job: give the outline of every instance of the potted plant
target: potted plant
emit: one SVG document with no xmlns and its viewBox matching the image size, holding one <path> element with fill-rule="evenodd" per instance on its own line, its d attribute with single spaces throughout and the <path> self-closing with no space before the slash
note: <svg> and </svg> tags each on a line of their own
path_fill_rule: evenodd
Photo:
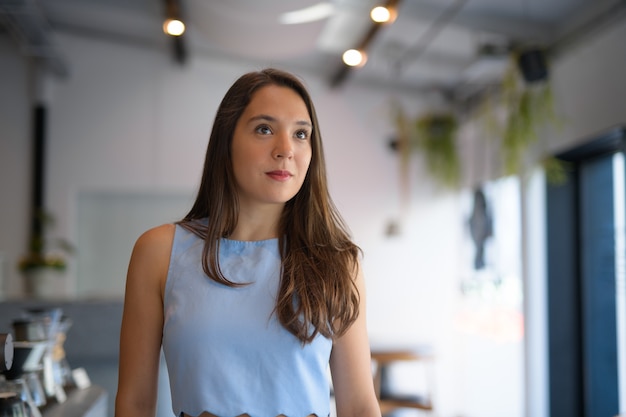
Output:
<svg viewBox="0 0 626 417">
<path fill-rule="evenodd" d="M 497 141 L 502 163 L 503 175 L 521 174 L 528 149 L 538 140 L 538 129 L 549 122 L 555 124 L 559 121 L 555 112 L 546 51 L 539 47 L 516 47 L 509 55 L 510 64 L 494 93 L 485 94 L 476 112 L 477 117 L 483 121 L 486 127 L 486 137 L 494 137 Z M 400 153 L 402 180 L 405 187 L 408 183 L 408 171 L 409 157 L 412 152 L 423 153 L 429 174 L 441 185 L 454 188 L 459 185 L 461 176 L 461 165 L 457 147 L 458 118 L 454 112 L 448 111 L 431 112 L 416 118 L 409 118 L 397 104 L 394 108 L 394 120 L 396 135 L 391 144 L 393 149 Z M 547 158 L 540 162 L 545 166 L 549 181 L 558 182 L 563 176 L 563 167 L 553 158 Z"/>
<path fill-rule="evenodd" d="M 430 112 L 415 118 L 407 117 L 400 107 L 396 107 L 394 120 L 396 131 L 396 138 L 391 144 L 393 149 L 399 152 L 400 156 L 402 178 L 404 184 L 408 186 L 408 168 L 410 156 L 413 152 L 420 153 L 424 156 L 427 170 L 432 177 L 441 185 L 448 187 L 457 187 L 460 179 L 460 163 L 456 143 L 456 136 L 458 128 L 457 118 L 452 112 L 442 111 Z"/>
<path fill-rule="evenodd" d="M 30 239 L 28 252 L 18 260 L 18 268 L 24 279 L 24 288 L 26 295 L 38 298 L 56 298 L 65 296 L 68 290 L 67 285 L 66 271 L 68 264 L 68 258 L 74 251 L 73 245 L 66 240 L 61 238 L 52 239 L 48 236 L 48 232 L 54 224 L 54 217 L 48 213 L 42 212 L 37 215 L 39 233 L 34 233 Z"/>
<path fill-rule="evenodd" d="M 502 133 L 502 149 L 505 170 L 505 174 L 514 174 L 520 171 L 523 157 L 525 152 L 537 139 L 537 129 L 549 121 L 555 120 L 554 105 L 552 91 L 544 64 L 540 64 L 542 55 L 534 56 L 540 53 L 535 50 L 519 52 L 513 56 L 515 65 L 511 65 L 503 80 L 503 103 L 506 109 L 506 117 Z"/>
<path fill-rule="evenodd" d="M 478 113 L 487 127 L 488 135 L 496 138 L 499 142 L 499 150 L 503 161 L 502 166 L 504 175 L 513 175 L 521 173 L 528 149 L 538 141 L 538 129 L 549 123 L 557 124 L 559 121 L 554 108 L 554 102 L 550 80 L 548 63 L 545 50 L 538 47 L 518 47 L 511 52 L 509 65 L 504 74 L 498 89 L 498 94 L 488 96 L 483 105 L 482 112 Z M 546 160 L 540 162 L 550 167 L 550 172 L 556 174 L 555 179 L 559 176 L 559 165 L 554 161 Z M 502 109 L 502 118 L 493 113 Z"/>
<path fill-rule="evenodd" d="M 454 187 L 458 186 L 460 178 L 460 162 L 456 145 L 456 135 L 458 128 L 458 124 L 456 116 L 449 112 L 439 112 L 423 115 L 415 120 L 415 140 L 416 148 L 424 153 L 428 171 L 440 184 L 449 187 Z"/>
</svg>

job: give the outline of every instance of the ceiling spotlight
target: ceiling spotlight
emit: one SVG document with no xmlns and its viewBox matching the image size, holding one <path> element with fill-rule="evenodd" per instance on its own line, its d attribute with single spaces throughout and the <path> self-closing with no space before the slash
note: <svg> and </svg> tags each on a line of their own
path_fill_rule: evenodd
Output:
<svg viewBox="0 0 626 417">
<path fill-rule="evenodd" d="M 349 66 L 354 67 L 360 67 L 364 65 L 367 59 L 367 57 L 365 53 L 356 49 L 350 49 L 345 51 L 342 57 L 344 63 Z"/>
<path fill-rule="evenodd" d="M 185 31 L 185 26 L 183 22 L 177 19 L 167 19 L 163 25 L 163 29 L 166 34 L 173 36 L 181 36 Z"/>
<path fill-rule="evenodd" d="M 396 13 L 394 9 L 382 6 L 378 6 L 371 9 L 370 16 L 373 21 L 377 23 L 390 23 L 394 21 L 396 16 Z"/>
</svg>

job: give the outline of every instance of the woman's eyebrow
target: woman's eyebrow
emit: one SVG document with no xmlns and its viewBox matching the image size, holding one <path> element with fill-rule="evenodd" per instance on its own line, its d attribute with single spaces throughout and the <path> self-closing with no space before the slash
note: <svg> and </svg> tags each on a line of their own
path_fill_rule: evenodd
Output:
<svg viewBox="0 0 626 417">
<path fill-rule="evenodd" d="M 262 121 L 273 122 L 277 122 L 276 118 L 272 116 L 264 114 L 260 114 L 252 117 L 249 120 L 249 122 Z M 297 126 L 298 125 L 309 127 L 312 127 L 312 123 L 307 120 L 300 120 L 296 121 Z"/>
<path fill-rule="evenodd" d="M 251 117 L 248 122 L 261 121 L 275 122 L 278 120 L 277 119 L 271 116 L 263 114 L 262 114 Z"/>
</svg>

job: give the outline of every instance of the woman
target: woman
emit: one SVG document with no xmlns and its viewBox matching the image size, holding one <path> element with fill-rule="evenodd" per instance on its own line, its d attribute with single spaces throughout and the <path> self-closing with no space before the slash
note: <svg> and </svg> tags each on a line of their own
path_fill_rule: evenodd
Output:
<svg viewBox="0 0 626 417">
<path fill-rule="evenodd" d="M 170 378 L 173 411 L 176 416 L 322 417 L 330 414 L 330 388 L 327 370 L 330 365 L 337 416 L 381 417 L 372 382 L 369 345 L 366 331 L 364 282 L 359 263 L 359 248 L 352 242 L 328 193 L 322 144 L 314 106 L 304 85 L 292 75 L 273 68 L 243 75 L 229 88 L 217 112 L 208 146 L 199 193 L 189 213 L 179 223 L 159 226 L 144 233 L 136 242 L 129 265 L 121 335 L 116 417 L 154 416 L 160 351 L 162 346 Z"/>
</svg>

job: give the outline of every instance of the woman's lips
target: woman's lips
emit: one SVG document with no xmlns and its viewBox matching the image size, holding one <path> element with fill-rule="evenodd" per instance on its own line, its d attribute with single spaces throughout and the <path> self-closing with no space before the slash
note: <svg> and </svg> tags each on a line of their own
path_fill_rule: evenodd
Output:
<svg viewBox="0 0 626 417">
<path fill-rule="evenodd" d="M 289 179 L 292 175 L 289 171 L 281 170 L 277 170 L 275 171 L 271 171 L 266 173 L 269 177 L 275 180 L 280 181 L 285 181 Z"/>
</svg>

